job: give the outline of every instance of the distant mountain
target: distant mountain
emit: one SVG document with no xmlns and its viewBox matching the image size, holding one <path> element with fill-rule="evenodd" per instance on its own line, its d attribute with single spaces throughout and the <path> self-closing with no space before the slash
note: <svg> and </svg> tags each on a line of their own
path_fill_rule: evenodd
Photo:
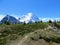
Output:
<svg viewBox="0 0 60 45">
<path fill-rule="evenodd" d="M 12 24 L 15 24 L 20 23 L 16 18 L 12 16 L 6 15 L 1 21 L 1 23 L 5 23 L 3 22 L 8 21 Z"/>
<path fill-rule="evenodd" d="M 24 17 L 19 18 L 19 21 L 25 23 L 23 22 L 28 23 L 38 22 L 39 20 L 39 18 L 35 15 L 31 14 L 33 13 L 27 13 L 29 14 L 22 16 Z"/>
<path fill-rule="evenodd" d="M 60 18 L 39 18 L 35 15 L 31 13 L 28 13 L 28 14 L 21 17 L 22 18 L 16 19 L 15 17 L 8 15 L 7 15 L 0 21 L 0 25 L 2 23 L 3 25 L 5 21 L 8 21 L 12 24 L 24 23 L 25 21 L 26 25 L 28 23 L 32 23 L 37 22 L 41 20 L 45 22 L 50 21 L 48 20 L 56 21 L 54 20 L 59 21 L 60 21 Z"/>
</svg>

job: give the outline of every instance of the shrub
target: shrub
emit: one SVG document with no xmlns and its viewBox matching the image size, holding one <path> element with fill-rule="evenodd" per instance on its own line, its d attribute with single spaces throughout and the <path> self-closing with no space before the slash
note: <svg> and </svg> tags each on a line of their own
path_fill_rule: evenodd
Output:
<svg viewBox="0 0 60 45">
<path fill-rule="evenodd" d="M 32 40 L 34 40 L 34 38 L 32 37 L 29 38 Z"/>
<path fill-rule="evenodd" d="M 52 40 L 48 37 L 43 37 L 43 38 L 46 42 L 50 42 Z"/>
<path fill-rule="evenodd" d="M 3 37 L 1 38 L 0 39 L 0 45 L 6 45 L 7 43 L 7 38 Z"/>
<path fill-rule="evenodd" d="M 42 39 L 43 38 L 39 33 L 39 39 Z"/>
<path fill-rule="evenodd" d="M 5 21 L 4 24 L 9 25 L 10 25 L 9 21 Z"/>
<path fill-rule="evenodd" d="M 58 43 L 60 43 L 60 37 L 58 37 L 55 42 Z"/>
<path fill-rule="evenodd" d="M 51 19 L 50 21 L 49 19 L 48 23 L 52 23 Z"/>
</svg>

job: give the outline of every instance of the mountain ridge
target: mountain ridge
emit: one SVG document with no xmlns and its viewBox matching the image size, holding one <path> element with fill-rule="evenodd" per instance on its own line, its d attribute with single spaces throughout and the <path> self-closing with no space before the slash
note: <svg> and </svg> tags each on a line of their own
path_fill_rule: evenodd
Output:
<svg viewBox="0 0 60 45">
<path fill-rule="evenodd" d="M 16 23 L 27 23 L 25 24 L 29 23 L 33 23 L 37 22 L 41 20 L 44 22 L 50 21 L 49 20 L 53 21 L 57 20 L 55 21 L 60 21 L 60 18 L 38 18 L 35 14 L 31 13 L 27 13 L 27 14 L 17 19 L 18 18 L 8 15 L 7 15 L 1 19 L 3 20 L 0 21 L 0 23 L 4 23 L 4 21 L 9 20 L 10 23 L 13 23 L 11 22 Z M 12 17 L 12 19 L 10 18 L 8 17 Z M 14 20 L 15 20 L 15 21 L 14 22 Z"/>
<path fill-rule="evenodd" d="M 39 18 L 35 15 L 31 14 L 33 13 L 28 13 L 28 14 L 23 16 L 23 17 L 20 18 L 20 22 L 24 22 L 27 23 L 32 22 L 30 23 L 37 22 L 39 21 Z"/>
<path fill-rule="evenodd" d="M 1 22 L 3 25 L 5 21 L 9 21 L 9 23 L 14 24 L 12 23 L 16 24 L 14 23 L 20 23 L 15 17 L 8 15 L 6 15 L 1 21 Z"/>
</svg>

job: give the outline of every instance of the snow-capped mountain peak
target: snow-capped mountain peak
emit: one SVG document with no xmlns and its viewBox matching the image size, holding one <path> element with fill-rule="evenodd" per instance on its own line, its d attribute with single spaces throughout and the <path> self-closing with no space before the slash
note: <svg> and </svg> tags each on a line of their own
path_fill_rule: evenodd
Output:
<svg viewBox="0 0 60 45">
<path fill-rule="evenodd" d="M 35 22 L 39 20 L 37 16 L 33 15 L 32 13 L 28 13 L 28 14 L 20 18 L 20 22 L 24 22 L 27 23 L 31 22 Z"/>
</svg>

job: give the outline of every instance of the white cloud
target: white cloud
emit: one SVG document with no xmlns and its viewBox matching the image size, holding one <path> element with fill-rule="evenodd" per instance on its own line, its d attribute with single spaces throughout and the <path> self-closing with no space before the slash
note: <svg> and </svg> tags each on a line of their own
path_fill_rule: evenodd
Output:
<svg viewBox="0 0 60 45">
<path fill-rule="evenodd" d="M 39 18 L 40 20 L 45 21 L 45 22 L 50 20 L 55 21 L 53 20 L 60 21 L 60 18 Z"/>
<path fill-rule="evenodd" d="M 5 15 L 1 15 L 0 13 L 0 22 Z"/>
</svg>

